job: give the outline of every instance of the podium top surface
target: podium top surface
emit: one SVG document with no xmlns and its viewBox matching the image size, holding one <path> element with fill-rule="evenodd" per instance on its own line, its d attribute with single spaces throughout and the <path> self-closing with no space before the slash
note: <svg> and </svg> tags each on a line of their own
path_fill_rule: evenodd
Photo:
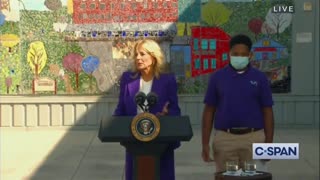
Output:
<svg viewBox="0 0 320 180">
<path fill-rule="evenodd" d="M 161 143 L 181 141 L 188 141 L 192 138 L 193 134 L 191 125 L 190 120 L 188 116 L 159 116 L 160 126 L 160 132 L 158 136 L 152 142 Z M 101 121 L 98 138 L 103 142 L 139 142 L 133 135 L 131 131 L 131 123 L 134 117 L 130 116 L 113 116 L 111 117 L 102 119 Z"/>
</svg>

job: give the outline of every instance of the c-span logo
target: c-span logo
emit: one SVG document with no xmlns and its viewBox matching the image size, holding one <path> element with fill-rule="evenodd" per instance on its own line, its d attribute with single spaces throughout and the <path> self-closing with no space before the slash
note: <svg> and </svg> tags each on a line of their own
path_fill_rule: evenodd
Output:
<svg viewBox="0 0 320 180">
<path fill-rule="evenodd" d="M 253 155 L 253 159 L 299 159 L 299 143 L 253 143 L 253 150 L 252 148 Z"/>
</svg>

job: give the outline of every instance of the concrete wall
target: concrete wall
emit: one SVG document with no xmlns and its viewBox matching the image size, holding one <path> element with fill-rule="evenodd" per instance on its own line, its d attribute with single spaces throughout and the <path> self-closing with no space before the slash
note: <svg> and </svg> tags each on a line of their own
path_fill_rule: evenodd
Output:
<svg viewBox="0 0 320 180">
<path fill-rule="evenodd" d="M 61 127 L 63 126 L 72 128 L 77 127 L 92 127 L 96 128 L 99 124 L 101 118 L 110 116 L 114 110 L 117 103 L 117 98 L 113 97 L 81 96 L 76 97 L 66 96 L 61 96 L 55 97 L 51 96 L 45 97 L 30 97 L 9 96 L 5 97 L 1 97 L 2 102 L 0 108 L 1 112 L 0 121 L 2 127 Z M 280 95 L 274 95 L 275 105 L 274 109 L 275 115 L 275 122 L 277 127 L 315 127 L 319 126 L 319 109 L 315 109 L 319 107 L 319 96 L 302 96 Z M 203 107 L 203 96 L 190 96 L 186 95 L 178 97 L 183 115 L 189 115 L 191 119 L 192 124 L 197 125 L 201 124 L 201 119 Z"/>
</svg>

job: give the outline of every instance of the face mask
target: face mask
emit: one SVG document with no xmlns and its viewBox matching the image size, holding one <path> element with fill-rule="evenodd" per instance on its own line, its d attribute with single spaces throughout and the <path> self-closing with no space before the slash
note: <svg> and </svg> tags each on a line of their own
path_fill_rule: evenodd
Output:
<svg viewBox="0 0 320 180">
<path fill-rule="evenodd" d="M 243 69 L 248 65 L 249 61 L 249 57 L 235 56 L 231 56 L 231 58 L 230 62 L 233 67 L 238 70 Z"/>
</svg>

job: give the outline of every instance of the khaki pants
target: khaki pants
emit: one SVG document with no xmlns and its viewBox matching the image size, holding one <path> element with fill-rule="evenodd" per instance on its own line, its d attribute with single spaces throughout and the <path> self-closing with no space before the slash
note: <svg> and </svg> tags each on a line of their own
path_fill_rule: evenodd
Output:
<svg viewBox="0 0 320 180">
<path fill-rule="evenodd" d="M 261 130 L 254 132 L 241 135 L 237 135 L 218 130 L 216 130 L 215 133 L 212 144 L 213 154 L 214 159 L 216 164 L 216 172 L 225 171 L 225 165 L 227 161 L 238 161 L 240 168 L 244 169 L 244 162 L 252 159 L 252 143 L 263 143 L 265 139 L 264 130 Z M 259 169 L 266 171 L 265 169 L 261 169 L 262 168 L 258 166 L 265 164 L 261 162 L 257 162 L 257 171 Z"/>
</svg>

